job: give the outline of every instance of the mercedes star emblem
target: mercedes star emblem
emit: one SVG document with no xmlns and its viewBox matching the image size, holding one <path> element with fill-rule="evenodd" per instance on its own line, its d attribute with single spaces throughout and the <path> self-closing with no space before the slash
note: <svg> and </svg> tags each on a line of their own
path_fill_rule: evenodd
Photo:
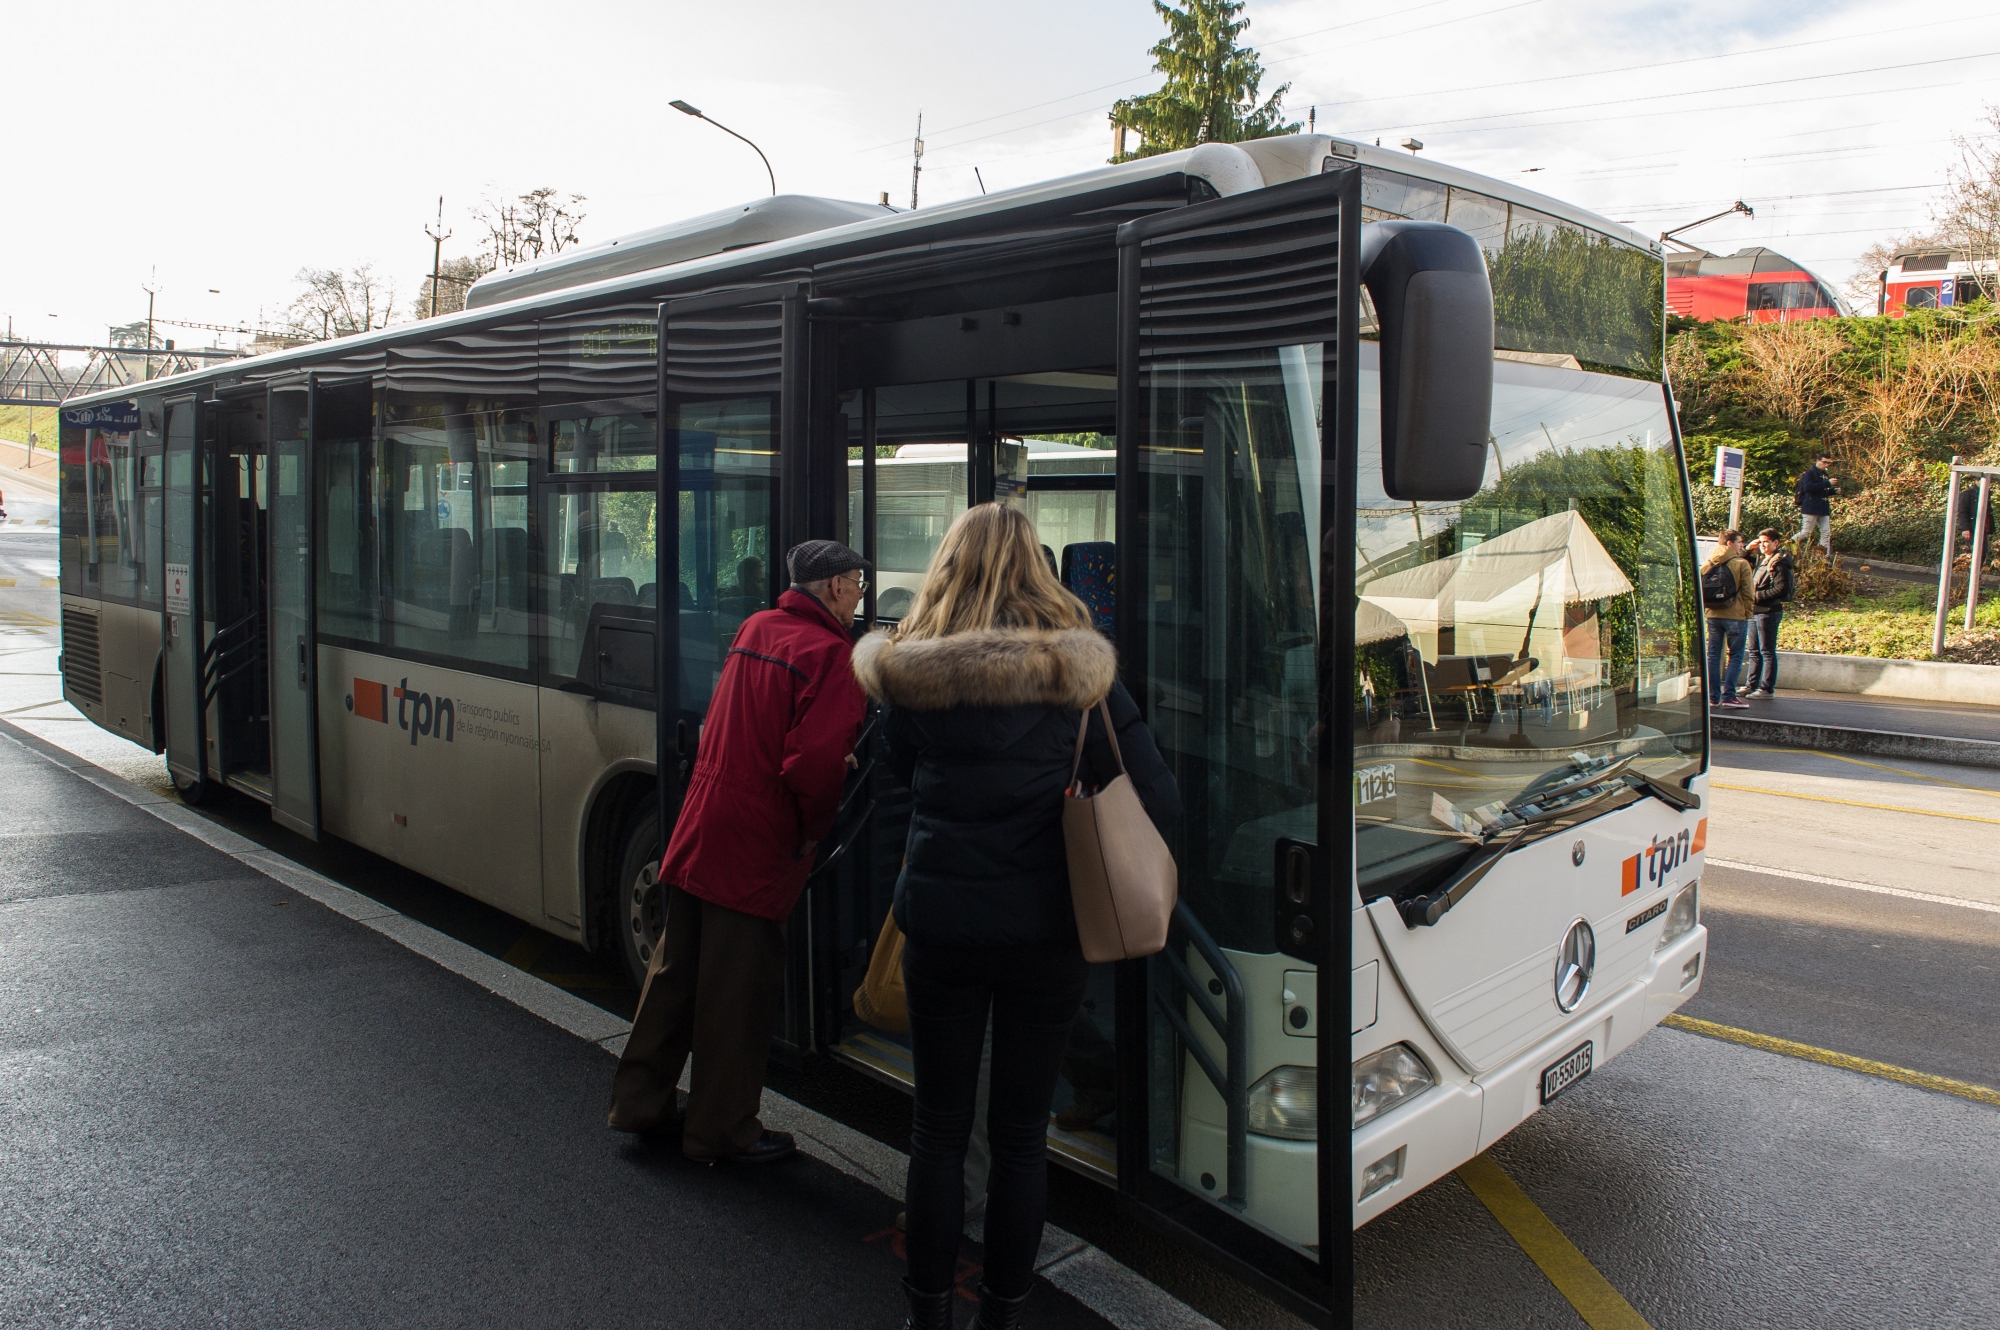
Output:
<svg viewBox="0 0 2000 1330">
<path fill-rule="evenodd" d="M 1586 849 L 1584 840 L 1578 840 L 1573 843 L 1571 854 L 1573 865 L 1579 867 L 1584 863 L 1586 855 Z"/>
<path fill-rule="evenodd" d="M 1594 971 L 1595 959 L 1594 932 L 1586 920 L 1578 919 L 1567 931 L 1560 945 L 1555 972 L 1555 997 L 1558 1008 L 1564 1013 L 1573 1012 L 1587 994 Z"/>
</svg>

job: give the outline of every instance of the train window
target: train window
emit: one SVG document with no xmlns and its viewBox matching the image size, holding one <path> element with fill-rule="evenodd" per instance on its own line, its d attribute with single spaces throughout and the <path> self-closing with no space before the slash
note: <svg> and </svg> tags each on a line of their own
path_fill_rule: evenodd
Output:
<svg viewBox="0 0 2000 1330">
<path fill-rule="evenodd" d="M 1904 307 L 1910 309 L 1931 309 L 1939 307 L 1939 286 L 1920 286 L 1908 288 L 1904 295 Z"/>
</svg>

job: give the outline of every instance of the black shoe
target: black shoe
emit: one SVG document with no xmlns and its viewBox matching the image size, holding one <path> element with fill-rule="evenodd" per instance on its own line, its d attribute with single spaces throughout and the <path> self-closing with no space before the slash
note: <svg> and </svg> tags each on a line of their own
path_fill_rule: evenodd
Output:
<svg viewBox="0 0 2000 1330">
<path fill-rule="evenodd" d="M 796 1144 L 793 1135 L 788 1132 L 764 1129 L 752 1145 L 736 1152 L 713 1156 L 700 1155 L 690 1151 L 684 1151 L 686 1157 L 697 1162 L 712 1164 L 723 1162 L 742 1164 L 764 1164 L 796 1154 Z"/>
<path fill-rule="evenodd" d="M 979 1289 L 979 1308 L 976 1320 L 970 1330 L 1017 1330 L 1021 1323 L 1022 1310 L 1029 1295 L 1028 1291 L 1012 1299 L 1001 1299 L 982 1283 Z"/>
<path fill-rule="evenodd" d="M 950 1286 L 940 1293 L 924 1293 L 914 1288 L 905 1277 L 902 1283 L 908 1308 L 903 1330 L 953 1330 L 953 1305 L 956 1290 Z"/>
</svg>

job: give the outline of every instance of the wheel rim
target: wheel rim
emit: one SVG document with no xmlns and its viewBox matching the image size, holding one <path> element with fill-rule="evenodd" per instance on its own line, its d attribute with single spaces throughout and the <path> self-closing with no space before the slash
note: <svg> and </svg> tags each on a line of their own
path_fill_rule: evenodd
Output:
<svg viewBox="0 0 2000 1330">
<path fill-rule="evenodd" d="M 664 930 L 665 893 L 658 879 L 658 862 L 650 858 L 639 870 L 629 887 L 626 908 L 629 932 L 637 955 L 642 964 L 649 964 Z"/>
</svg>

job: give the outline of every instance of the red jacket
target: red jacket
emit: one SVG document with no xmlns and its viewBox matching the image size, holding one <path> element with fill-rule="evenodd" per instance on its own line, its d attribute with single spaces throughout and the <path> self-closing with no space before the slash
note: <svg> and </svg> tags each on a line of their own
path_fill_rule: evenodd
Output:
<svg viewBox="0 0 2000 1330">
<path fill-rule="evenodd" d="M 758 917 L 782 921 L 792 912 L 812 865 L 812 856 L 797 856 L 801 841 L 823 839 L 832 827 L 866 702 L 850 666 L 852 640 L 821 601 L 808 594 L 788 589 L 775 608 L 746 619 L 732 643 L 707 715 L 685 800 L 662 863 L 661 878 L 699 898 Z"/>
</svg>

